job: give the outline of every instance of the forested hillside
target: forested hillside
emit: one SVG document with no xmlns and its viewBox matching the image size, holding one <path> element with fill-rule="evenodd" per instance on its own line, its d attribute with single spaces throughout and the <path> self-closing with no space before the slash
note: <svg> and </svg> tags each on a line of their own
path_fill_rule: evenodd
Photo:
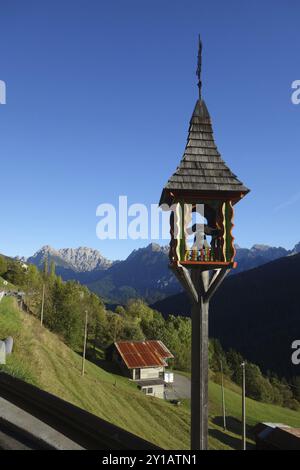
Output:
<svg viewBox="0 0 300 470">
<path fill-rule="evenodd" d="M 292 377 L 300 374 L 299 366 L 293 365 L 291 359 L 291 345 L 294 340 L 299 339 L 300 326 L 299 301 L 300 254 L 285 257 L 248 271 L 229 277 L 213 297 L 210 308 L 210 333 L 212 337 L 218 338 L 226 349 L 233 348 L 241 353 L 248 359 L 260 365 L 264 371 L 271 370 L 282 376 Z M 186 294 L 182 293 L 156 303 L 152 307 L 166 315 L 171 314 L 190 316 L 190 303 Z"/>
</svg>

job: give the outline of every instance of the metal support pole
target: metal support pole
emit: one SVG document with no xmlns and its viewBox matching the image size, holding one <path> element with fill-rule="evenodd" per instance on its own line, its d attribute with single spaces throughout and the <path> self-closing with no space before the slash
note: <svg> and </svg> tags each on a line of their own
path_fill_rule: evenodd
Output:
<svg viewBox="0 0 300 470">
<path fill-rule="evenodd" d="M 88 318 L 88 314 L 86 310 L 85 315 L 85 323 L 84 340 L 83 348 L 82 365 L 82 376 L 84 376 L 85 372 L 85 366 L 86 350 L 87 336 Z"/>
<path fill-rule="evenodd" d="M 41 314 L 40 321 L 41 325 L 43 325 L 44 311 L 45 294 L 45 284 L 43 284 L 42 299 Z"/>
<path fill-rule="evenodd" d="M 204 294 L 208 287 L 209 279 L 209 271 L 192 270 L 192 275 L 193 283 L 198 293 L 198 302 L 194 302 L 192 308 L 192 364 L 191 387 L 191 450 L 207 450 L 208 446 L 208 322 L 209 302 L 204 302 Z"/>
<path fill-rule="evenodd" d="M 225 432 L 226 430 L 226 413 L 225 398 L 224 383 L 223 370 L 223 366 L 222 361 L 220 361 L 221 375 L 221 380 L 222 398 L 222 405 L 223 423 L 223 428 Z"/>
<path fill-rule="evenodd" d="M 242 450 L 246 450 L 246 386 L 245 367 L 245 361 L 241 364 L 243 376 L 242 381 Z"/>
</svg>

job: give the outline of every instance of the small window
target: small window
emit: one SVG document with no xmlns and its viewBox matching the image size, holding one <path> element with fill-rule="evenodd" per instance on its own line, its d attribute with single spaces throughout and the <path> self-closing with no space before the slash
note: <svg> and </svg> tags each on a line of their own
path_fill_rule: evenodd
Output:
<svg viewBox="0 0 300 470">
<path fill-rule="evenodd" d="M 152 394 L 153 392 L 153 388 L 148 388 L 147 390 L 147 394 Z"/>
</svg>

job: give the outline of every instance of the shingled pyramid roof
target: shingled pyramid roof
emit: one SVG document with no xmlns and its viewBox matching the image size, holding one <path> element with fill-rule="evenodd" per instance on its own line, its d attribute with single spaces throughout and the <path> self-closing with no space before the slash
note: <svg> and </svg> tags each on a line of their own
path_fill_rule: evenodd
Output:
<svg viewBox="0 0 300 470">
<path fill-rule="evenodd" d="M 198 99 L 190 123 L 187 143 L 183 157 L 177 169 L 166 184 L 160 199 L 160 204 L 169 201 L 170 197 L 170 193 L 184 191 L 190 192 L 199 191 L 204 195 L 216 192 L 221 192 L 240 193 L 238 199 L 250 191 L 232 172 L 222 159 L 220 154 L 214 141 L 211 119 L 205 103 L 202 99 Z"/>
</svg>

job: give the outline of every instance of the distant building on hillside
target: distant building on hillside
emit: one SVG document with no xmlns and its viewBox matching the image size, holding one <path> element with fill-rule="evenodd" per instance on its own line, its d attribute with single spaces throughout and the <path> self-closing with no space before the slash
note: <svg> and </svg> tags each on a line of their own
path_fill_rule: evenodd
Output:
<svg viewBox="0 0 300 470">
<path fill-rule="evenodd" d="M 293 428 L 289 426 L 283 424 L 267 423 L 260 423 L 254 427 L 253 431 L 255 436 L 256 446 L 256 450 L 300 450 L 300 428 Z"/>
<path fill-rule="evenodd" d="M 137 383 L 138 387 L 147 395 L 151 395 L 160 398 L 164 398 L 164 391 L 165 383 L 170 381 L 171 374 L 167 374 L 165 370 L 168 365 L 167 361 L 174 357 L 172 354 L 161 341 L 150 340 L 148 341 L 121 341 L 113 343 L 106 351 L 106 359 L 116 362 L 124 372 L 124 374 Z"/>
</svg>

